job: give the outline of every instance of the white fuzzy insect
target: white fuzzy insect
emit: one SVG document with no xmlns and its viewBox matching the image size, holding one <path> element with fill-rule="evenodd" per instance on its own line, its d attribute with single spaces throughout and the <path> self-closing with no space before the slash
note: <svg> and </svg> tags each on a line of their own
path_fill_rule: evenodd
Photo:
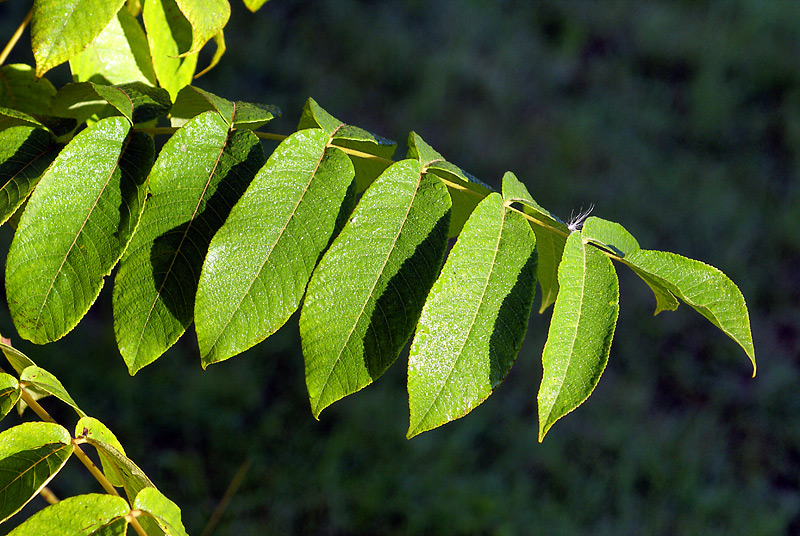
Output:
<svg viewBox="0 0 800 536">
<path fill-rule="evenodd" d="M 594 208 L 594 204 L 590 204 L 588 208 L 585 211 L 581 208 L 577 215 L 573 215 L 573 213 L 571 213 L 567 226 L 570 232 L 574 232 L 582 229 L 584 221 L 589 217 Z"/>
</svg>

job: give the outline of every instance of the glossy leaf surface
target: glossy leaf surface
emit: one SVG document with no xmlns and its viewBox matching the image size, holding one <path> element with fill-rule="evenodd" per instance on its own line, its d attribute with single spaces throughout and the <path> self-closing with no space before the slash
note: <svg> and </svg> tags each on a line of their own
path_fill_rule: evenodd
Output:
<svg viewBox="0 0 800 536">
<path fill-rule="evenodd" d="M 33 8 L 33 16 L 31 24 L 31 43 L 36 63 L 36 74 L 39 78 L 50 69 L 68 60 L 88 45 L 107 25 L 123 4 L 125 0 L 35 0 Z"/>
<path fill-rule="evenodd" d="M 263 149 L 257 138 L 249 131 L 231 131 L 227 122 L 214 110 L 195 117 L 171 137 L 160 153 L 150 175 L 150 196 L 138 229 L 121 263 L 115 282 L 113 297 L 116 335 L 119 347 L 131 374 L 156 359 L 178 339 L 192 321 L 198 281 L 209 243 L 264 161 Z"/>
<path fill-rule="evenodd" d="M 336 227 L 354 174 L 349 158 L 338 149 L 327 146 L 331 136 L 319 129 L 307 129 L 292 134 L 277 147 L 210 244 L 200 279 L 195 307 L 195 320 L 203 366 L 229 358 L 265 339 L 285 323 L 298 306 L 320 255 L 328 245 Z"/>
<path fill-rule="evenodd" d="M 38 183 L 42 175 L 58 153 L 57 147 L 51 134 L 44 129 L 20 125 L 0 131 L 0 224 L 5 223 L 22 204 Z"/>
<path fill-rule="evenodd" d="M 135 133 L 129 136 L 130 124 L 124 117 L 115 117 L 102 120 L 79 134 L 64 148 L 44 175 L 28 203 L 7 258 L 6 289 L 12 318 L 21 336 L 36 343 L 41 344 L 59 339 L 76 325 L 97 297 L 104 281 L 121 255 L 136 227 L 144 200 L 147 174 L 153 159 L 153 141 L 147 134 Z"/>
<path fill-rule="evenodd" d="M 408 384 L 410 415 L 408 438 L 465 415 L 489 396 L 506 375 L 514 361 L 524 338 L 535 288 L 536 270 L 535 235 L 522 215 L 507 209 L 500 194 L 494 193 L 486 197 L 476 208 L 466 223 L 424 305 L 409 355 Z"/>
<path fill-rule="evenodd" d="M 539 442 L 543 439 L 546 433 L 555 422 L 585 401 L 594 389 L 607 363 L 611 344 L 619 312 L 619 288 L 617 276 L 611 261 L 606 255 L 594 247 L 585 243 L 580 232 L 573 232 L 567 239 L 563 257 L 558 272 L 560 290 L 555 304 L 542 359 L 544 372 L 538 396 L 539 412 Z"/>
<path fill-rule="evenodd" d="M 4 521 L 14 514 L 38 494 L 41 489 L 59 472 L 73 451 L 69 432 L 64 428 L 56 424 L 40 422 L 30 422 L 21 424 L 0 433 L 0 522 Z"/>
<path fill-rule="evenodd" d="M 343 229 L 323 257 L 309 284 L 300 320 L 300 331 L 306 366 L 306 380 L 313 413 L 316 417 L 328 405 L 364 387 L 380 376 L 394 361 L 412 333 L 428 292 L 438 274 L 447 242 L 451 203 L 446 187 L 436 176 L 424 173 L 422 164 L 414 160 L 404 160 L 391 166 L 368 188 Z"/>
<path fill-rule="evenodd" d="M 756 372 L 755 352 L 750 327 L 749 315 L 745 301 L 738 287 L 721 271 L 704 263 L 669 252 L 646 250 L 638 250 L 626 256 L 624 260 L 629 266 L 646 274 L 705 317 L 741 346 L 752 362 L 754 376 Z"/>
<path fill-rule="evenodd" d="M 8 536 L 38 536 L 47 535 L 70 536 L 123 536 L 126 532 L 128 523 L 125 517 L 130 511 L 130 505 L 121 497 L 104 494 L 87 494 L 74 497 L 70 497 L 49 506 L 38 512 L 12 531 Z"/>
</svg>

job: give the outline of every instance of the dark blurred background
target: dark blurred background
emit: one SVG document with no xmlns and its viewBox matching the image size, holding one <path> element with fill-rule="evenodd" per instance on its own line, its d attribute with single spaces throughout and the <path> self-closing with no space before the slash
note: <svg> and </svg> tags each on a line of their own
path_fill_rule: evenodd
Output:
<svg viewBox="0 0 800 536">
<path fill-rule="evenodd" d="M 187 530 L 198 535 L 238 468 L 249 457 L 253 463 L 217 529 L 217 534 L 346 534 L 771 535 L 800 533 L 800 99 L 800 4 L 793 2 L 573 2 L 451 1 L 362 2 L 351 0 L 273 0 L 253 16 L 236 0 L 227 33 L 228 51 L 217 68 L 196 83 L 227 98 L 280 105 L 285 115 L 267 130 L 292 133 L 305 98 L 312 96 L 339 119 L 399 141 L 398 158 L 404 155 L 406 134 L 412 129 L 450 160 L 496 188 L 504 171 L 515 171 L 538 202 L 564 218 L 593 202 L 597 216 L 621 222 L 647 248 L 673 251 L 718 266 L 739 285 L 749 305 L 760 370 L 754 380 L 747 357 L 734 343 L 686 305 L 653 318 L 654 298 L 643 283 L 621 268 L 621 313 L 608 367 L 591 399 L 553 428 L 542 445 L 537 443 L 536 395 L 541 375 L 541 355 L 550 313 L 532 315 L 527 340 L 512 372 L 491 398 L 465 418 L 406 441 L 405 355 L 373 386 L 332 406 L 315 422 L 306 397 L 296 319 L 255 349 L 203 372 L 191 333 L 157 362 L 130 378 L 114 345 L 109 287 L 77 329 L 58 343 L 41 348 L 15 338 L 17 346 L 60 377 L 82 407 L 108 425 L 162 491 L 181 506 Z M 53 481 L 52 489 L 60 496 L 101 489 L 72 461 L 66 475 Z M 3 43 L 29 9 L 29 2 L 13 0 L 0 5 L 0 29 Z M 28 41 L 23 41 L 11 60 L 31 62 Z M 0 312 L 0 330 L 14 336 L 7 312 Z M 68 75 L 64 67 L 51 78 L 63 83 Z M 7 225 L 0 232 L 6 245 L 12 233 Z"/>
</svg>

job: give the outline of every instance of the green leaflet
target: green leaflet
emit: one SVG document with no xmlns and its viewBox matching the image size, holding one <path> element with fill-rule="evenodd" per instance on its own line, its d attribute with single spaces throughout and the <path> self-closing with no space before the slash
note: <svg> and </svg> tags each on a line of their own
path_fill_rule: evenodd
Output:
<svg viewBox="0 0 800 536">
<path fill-rule="evenodd" d="M 38 0 L 34 2 L 31 26 L 31 42 L 34 56 L 36 60 L 36 76 L 40 77 L 50 69 L 68 60 L 87 46 L 107 25 L 123 4 L 125 0 L 54 0 L 46 1 Z"/>
<path fill-rule="evenodd" d="M 121 455 L 125 456 L 126 454 L 124 449 L 115 436 L 102 422 L 92 417 L 84 416 L 77 423 L 75 429 L 75 437 L 91 438 L 116 449 Z M 103 450 L 97 450 L 102 464 L 104 476 L 115 486 L 123 486 L 124 483 L 119 476 L 116 470 L 114 462 Z"/>
<path fill-rule="evenodd" d="M 379 175 L 387 168 L 395 151 L 397 144 L 391 140 L 378 136 L 358 127 L 347 125 L 327 112 L 313 99 L 309 98 L 304 106 L 298 129 L 313 128 L 321 128 L 333 136 L 333 145 L 347 148 L 378 157 L 378 159 L 372 159 L 360 157 L 350 154 L 355 170 L 355 190 L 357 194 L 363 192 L 372 182 Z"/>
<path fill-rule="evenodd" d="M 173 102 L 179 91 L 185 86 L 190 84 L 195 71 L 198 57 L 198 53 L 189 53 L 192 47 L 192 28 L 189 22 L 183 15 L 174 0 L 145 0 L 142 13 L 155 72 L 160 85 L 168 91 Z"/>
<path fill-rule="evenodd" d="M 77 405 L 58 379 L 51 373 L 36 366 L 30 366 L 23 371 L 20 377 L 20 381 L 28 386 L 33 387 L 37 390 L 56 397 L 72 407 L 81 418 L 86 415 Z"/>
<path fill-rule="evenodd" d="M 51 505 L 36 513 L 12 531 L 8 536 L 40 536 L 44 535 L 75 536 L 122 536 L 126 534 L 128 522 L 125 516 L 129 514 L 131 506 L 121 497 L 104 494 L 86 494 L 81 496 L 70 497 Z"/>
<path fill-rule="evenodd" d="M 116 86 L 111 86 L 87 82 L 82 82 L 63 86 L 52 100 L 52 111 L 61 117 L 72 117 L 82 122 L 94 114 L 114 115 L 118 112 L 124 116 L 133 124 L 151 121 L 165 115 L 169 112 L 171 104 L 168 93 L 164 89 L 151 87 L 141 82 L 133 82 Z M 107 104 L 117 110 L 110 113 L 104 110 Z"/>
<path fill-rule="evenodd" d="M 150 194 L 138 230 L 121 262 L 116 278 L 113 296 L 115 334 L 121 352 L 131 374 L 158 358 L 181 336 L 193 319 L 194 301 L 201 269 L 210 241 L 265 160 L 262 147 L 258 139 L 250 131 L 231 131 L 228 123 L 214 110 L 195 117 L 174 134 L 165 145 L 153 167 L 150 177 Z"/>
<path fill-rule="evenodd" d="M 45 78 L 37 78 L 34 71 L 30 66 L 23 64 L 11 64 L 0 67 L 0 107 L 15 109 L 30 114 L 40 114 L 50 108 L 50 100 L 57 91 L 50 81 Z"/>
<path fill-rule="evenodd" d="M 6 343 L 0 342 L 0 348 L 6 358 L 17 373 L 20 374 L 27 368 L 31 366 L 36 366 L 34 362 L 24 354 L 15 348 Z"/>
<path fill-rule="evenodd" d="M 555 422 L 585 401 L 593 390 L 606 366 L 619 311 L 619 289 L 618 280 L 612 262 L 604 253 L 584 242 L 581 232 L 573 232 L 567 239 L 558 275 L 560 290 L 556 300 L 542 359 L 544 372 L 538 396 L 539 410 L 539 442 L 543 440 L 546 433 Z"/>
<path fill-rule="evenodd" d="M 255 12 L 263 6 L 268 0 L 243 0 L 245 5 L 250 11 Z"/>
<path fill-rule="evenodd" d="M 133 503 L 133 507 L 146 513 L 156 521 L 160 529 L 168 536 L 188 536 L 182 523 L 180 510 L 176 504 L 171 501 L 155 488 L 149 487 L 141 490 Z"/>
<path fill-rule="evenodd" d="M 366 191 L 344 228 L 323 257 L 310 282 L 300 319 L 300 331 L 305 359 L 306 380 L 313 413 L 316 418 L 328 405 L 368 385 L 382 374 L 395 360 L 413 331 L 427 294 L 439 271 L 447 242 L 451 203 L 446 187 L 436 176 L 424 173 L 423 164 L 414 160 L 405 160 L 388 167 Z"/>
<path fill-rule="evenodd" d="M 631 253 L 640 249 L 638 242 L 624 227 L 617 223 L 590 216 L 585 222 L 582 229 L 582 234 L 585 239 L 617 257 L 623 258 Z M 657 302 L 654 314 L 667 310 L 676 310 L 679 304 L 674 294 L 655 277 L 640 268 L 627 264 L 652 290 Z"/>
<path fill-rule="evenodd" d="M 42 175 L 58 153 L 52 135 L 44 129 L 29 126 L 19 125 L 0 131 L 0 224 L 5 223 L 22 204 L 38 183 Z"/>
<path fill-rule="evenodd" d="M 536 267 L 535 236 L 524 216 L 506 208 L 500 194 L 491 193 L 477 206 L 466 223 L 424 305 L 409 355 L 408 386 L 410 413 L 409 438 L 465 415 L 489 396 L 511 367 L 521 346 L 527 326 L 536 282 Z"/>
<path fill-rule="evenodd" d="M 0 418 L 5 417 L 16 404 L 20 397 L 21 393 L 17 379 L 9 374 L 4 373 L 0 373 Z"/>
<path fill-rule="evenodd" d="M 331 136 L 321 129 L 306 129 L 292 134 L 278 146 L 212 240 L 200 276 L 194 314 L 203 367 L 237 354 L 265 339 L 283 325 L 297 308 L 320 255 L 328 245 L 341 217 L 349 212 L 347 199 L 354 172 L 349 158 L 339 149 L 327 146 Z"/>
<path fill-rule="evenodd" d="M 136 496 L 144 489 L 150 487 L 154 488 L 154 485 L 140 468 L 131 460 L 117 449 L 115 445 L 110 444 L 89 435 L 85 441 L 97 449 L 98 453 L 104 461 L 109 463 L 104 464 L 104 471 L 112 475 L 112 482 L 116 481 L 121 482 L 124 490 L 129 500 L 133 501 Z"/>
<path fill-rule="evenodd" d="M 73 451 L 69 431 L 57 424 L 41 422 L 29 422 L 14 427 L 0 433 L 0 524 L 17 512 L 34 497 L 60 471 Z"/>
<path fill-rule="evenodd" d="M 723 273 L 718 269 L 698 261 L 667 252 L 640 249 L 625 256 L 623 261 L 638 274 L 641 272 L 652 278 L 660 285 L 689 305 L 709 320 L 742 347 L 752 362 L 754 377 L 756 372 L 755 354 L 750 327 L 749 315 L 744 298 L 736 285 Z"/>
<path fill-rule="evenodd" d="M 230 6 L 227 0 L 176 0 L 177 5 L 190 24 L 192 29 L 191 53 L 199 52 L 203 45 L 222 30 L 227 23 L 230 16 Z"/>
<path fill-rule="evenodd" d="M 254 130 L 262 126 L 280 115 L 280 109 L 275 106 L 242 102 L 238 101 L 234 103 L 204 90 L 193 86 L 185 86 L 178 94 L 171 111 L 171 126 L 181 126 L 190 119 L 208 110 L 216 110 L 228 123 L 232 123 L 234 128 L 244 128 Z"/>
<path fill-rule="evenodd" d="M 147 174 L 153 159 L 153 141 L 147 134 L 130 133 L 130 122 L 121 116 L 102 120 L 78 134 L 61 152 L 45 173 L 31 197 L 21 220 L 7 258 L 6 289 L 11 315 L 20 336 L 39 344 L 57 340 L 71 330 L 83 316 L 99 294 L 105 276 L 109 274 L 124 250 L 138 222 L 145 195 Z"/>
<path fill-rule="evenodd" d="M 146 36 L 140 24 L 128 10 L 122 8 L 97 37 L 82 51 L 69 60 L 73 81 L 78 82 L 89 81 L 102 84 L 119 84 L 137 81 L 153 86 L 157 85 L 155 73 Z"/>
<path fill-rule="evenodd" d="M 508 172 L 504 175 L 502 187 L 504 199 L 508 202 L 512 202 L 521 206 L 521 212 L 540 223 L 531 225 L 536 236 L 538 257 L 537 275 L 542 292 L 542 298 L 539 313 L 543 313 L 556 299 L 558 292 L 558 269 L 563 253 L 566 237 L 569 232 L 568 228 L 561 220 L 534 201 L 524 184 L 519 181 L 513 173 Z"/>
</svg>

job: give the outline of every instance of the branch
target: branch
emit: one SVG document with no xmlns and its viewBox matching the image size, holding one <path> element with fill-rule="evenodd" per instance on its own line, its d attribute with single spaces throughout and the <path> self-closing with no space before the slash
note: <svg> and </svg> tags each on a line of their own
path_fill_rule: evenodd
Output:
<svg viewBox="0 0 800 536">
<path fill-rule="evenodd" d="M 0 65 L 4 64 L 11 51 L 19 40 L 24 30 L 31 20 L 33 12 L 33 7 L 31 9 L 23 20 L 0 54 Z"/>
</svg>

